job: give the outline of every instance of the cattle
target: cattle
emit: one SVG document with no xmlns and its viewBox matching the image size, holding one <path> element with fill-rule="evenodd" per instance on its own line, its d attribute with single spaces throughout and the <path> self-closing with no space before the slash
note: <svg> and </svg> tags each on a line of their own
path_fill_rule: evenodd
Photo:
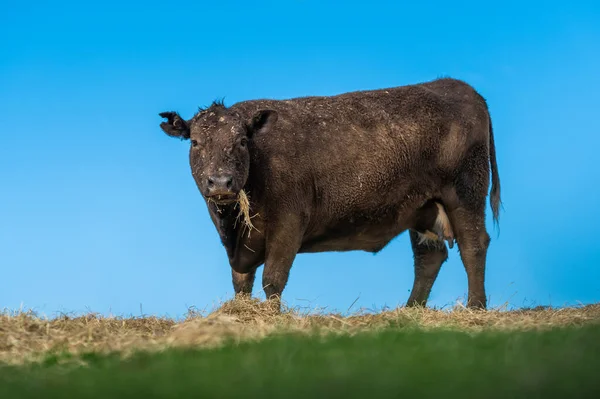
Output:
<svg viewBox="0 0 600 399">
<path fill-rule="evenodd" d="M 162 112 L 161 128 L 167 135 L 190 141 L 189 160 L 192 174 L 228 256 L 235 295 L 251 295 L 257 268 L 264 264 L 262 284 L 266 297 L 280 308 L 281 297 L 297 254 L 330 251 L 364 251 L 377 253 L 401 233 L 408 231 L 414 256 L 414 283 L 406 306 L 425 306 L 441 266 L 449 258 L 445 240 L 451 245 L 456 241 L 468 281 L 467 307 L 486 309 L 485 277 L 486 259 L 490 240 L 485 221 L 488 190 L 494 223 L 499 223 L 500 185 L 491 119 L 486 100 L 467 82 L 450 78 L 442 78 L 420 83 L 381 89 L 349 92 L 332 96 L 309 96 L 284 100 L 262 99 L 238 102 L 228 107 L 218 100 L 200 110 L 187 121 L 176 112 Z M 249 230 L 239 219 L 238 199 L 241 192 L 248 195 L 253 228 Z"/>
</svg>

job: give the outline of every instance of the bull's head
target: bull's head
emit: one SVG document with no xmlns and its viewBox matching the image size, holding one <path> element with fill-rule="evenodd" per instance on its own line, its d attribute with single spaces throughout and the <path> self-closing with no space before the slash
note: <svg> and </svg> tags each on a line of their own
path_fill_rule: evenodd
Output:
<svg viewBox="0 0 600 399">
<path fill-rule="evenodd" d="M 190 163 L 192 174 L 201 193 L 207 200 L 212 200 L 219 204 L 226 204 L 236 201 L 238 194 L 243 188 L 246 183 L 249 172 L 251 140 L 255 134 L 269 131 L 278 119 L 277 111 L 267 110 L 260 110 L 248 120 L 239 115 L 236 111 L 227 108 L 219 103 L 214 103 L 211 107 L 201 110 L 190 121 L 185 121 L 176 112 L 164 112 L 159 115 L 167 120 L 159 125 L 165 133 L 171 136 L 190 140 Z"/>
</svg>

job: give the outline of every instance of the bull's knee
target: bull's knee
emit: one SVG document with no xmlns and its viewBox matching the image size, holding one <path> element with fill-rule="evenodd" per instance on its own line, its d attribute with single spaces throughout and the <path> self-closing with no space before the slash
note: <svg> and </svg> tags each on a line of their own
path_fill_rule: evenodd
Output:
<svg viewBox="0 0 600 399">
<path fill-rule="evenodd" d="M 480 243 L 481 247 L 487 250 L 491 242 L 491 238 L 487 231 L 483 231 L 480 235 Z"/>
<path fill-rule="evenodd" d="M 486 231 L 481 231 L 477 236 L 473 238 L 470 244 L 468 243 L 463 244 L 463 249 L 461 249 L 462 252 L 466 252 L 471 254 L 477 258 L 485 258 L 487 253 L 488 248 L 491 241 L 491 237 L 489 235 Z"/>
</svg>

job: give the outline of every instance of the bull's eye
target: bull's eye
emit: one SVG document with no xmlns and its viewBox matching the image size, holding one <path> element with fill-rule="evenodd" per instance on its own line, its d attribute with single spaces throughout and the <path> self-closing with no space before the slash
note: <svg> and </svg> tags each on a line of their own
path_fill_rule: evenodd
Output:
<svg viewBox="0 0 600 399">
<path fill-rule="evenodd" d="M 242 147 L 246 147 L 247 143 L 247 139 L 246 138 L 242 138 L 240 142 L 240 146 Z"/>
<path fill-rule="evenodd" d="M 199 143 L 195 140 L 191 140 L 191 143 L 192 147 L 196 147 L 198 144 Z"/>
</svg>

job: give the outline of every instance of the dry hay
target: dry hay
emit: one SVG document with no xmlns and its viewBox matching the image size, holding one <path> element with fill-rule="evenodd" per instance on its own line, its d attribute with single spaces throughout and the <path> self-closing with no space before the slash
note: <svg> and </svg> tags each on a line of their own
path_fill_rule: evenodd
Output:
<svg viewBox="0 0 600 399">
<path fill-rule="evenodd" d="M 59 352 L 80 353 L 94 351 L 107 353 L 117 351 L 126 356 L 134 350 L 161 350 L 171 347 L 214 347 L 229 339 L 237 341 L 259 339 L 270 335 L 292 332 L 318 334 L 338 333 L 353 334 L 360 331 L 381 329 L 390 327 L 431 329 L 435 328 L 458 329 L 476 332 L 487 329 L 540 329 L 561 326 L 574 326 L 600 322 L 600 304 L 553 309 L 545 308 L 511 311 L 475 311 L 460 307 L 449 311 L 434 310 L 427 308 L 400 308 L 375 314 L 358 313 L 350 316 L 335 314 L 302 314 L 297 310 L 287 308 L 279 315 L 269 303 L 250 298 L 240 298 L 222 303 L 220 307 L 205 316 L 192 312 L 182 321 L 154 317 L 132 318 L 104 317 L 94 314 L 76 317 L 62 316 L 51 320 L 39 317 L 30 312 L 0 314 L 0 362 L 17 363 L 41 359 L 47 352 Z"/>
<path fill-rule="evenodd" d="M 249 197 L 245 190 L 243 188 L 238 194 L 237 198 L 234 202 L 236 208 L 240 208 L 238 214 L 236 218 L 236 225 L 240 218 L 241 218 L 245 228 L 249 229 L 249 236 L 253 229 L 257 230 L 253 224 L 251 220 L 259 214 L 256 214 L 250 217 L 250 211 L 251 209 Z M 218 209 L 219 203 L 213 199 L 208 199 L 209 202 L 216 204 L 217 208 L 217 212 L 222 212 Z"/>
<path fill-rule="evenodd" d="M 252 223 L 251 219 L 258 215 L 257 214 L 251 217 L 250 214 L 250 203 L 249 198 L 246 192 L 242 189 L 238 194 L 237 203 L 236 205 L 239 206 L 239 213 L 236 222 L 241 217 L 242 217 L 244 225 L 248 230 L 248 236 L 250 236 L 252 229 L 256 229 Z"/>
</svg>

